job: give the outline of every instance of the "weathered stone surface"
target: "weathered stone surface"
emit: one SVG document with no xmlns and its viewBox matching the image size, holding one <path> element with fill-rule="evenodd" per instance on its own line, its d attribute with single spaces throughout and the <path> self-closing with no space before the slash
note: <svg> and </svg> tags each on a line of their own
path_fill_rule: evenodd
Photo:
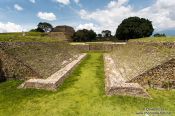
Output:
<svg viewBox="0 0 175 116">
<path fill-rule="evenodd" d="M 122 76 L 120 72 L 115 69 L 117 69 L 113 60 L 109 54 L 104 54 L 105 73 L 106 78 L 105 79 L 105 90 L 107 95 L 125 95 L 139 97 L 150 98 L 149 94 L 143 89 L 145 88 L 143 88 L 137 83 L 127 83 L 125 79 Z"/>
<path fill-rule="evenodd" d="M 172 88 L 173 89 L 175 85 L 175 59 L 172 59 L 159 65 L 149 70 L 148 70 L 132 79 L 129 81 L 127 82 L 133 82 L 138 83 L 143 86 L 146 87 L 163 88 L 165 88 L 166 85 L 164 84 L 168 83 L 171 84 L 170 89 Z"/>
<path fill-rule="evenodd" d="M 60 39 L 60 40 L 71 41 L 72 41 L 72 36 L 73 36 L 75 32 L 74 28 L 69 26 L 64 25 L 62 26 L 57 26 L 51 31 L 53 32 L 48 33 L 49 36 Z"/>
<path fill-rule="evenodd" d="M 53 30 L 52 32 L 62 32 L 67 33 L 74 34 L 75 32 L 74 28 L 69 26 L 64 25 L 62 26 L 56 26 Z"/>
<path fill-rule="evenodd" d="M 141 45 L 145 45 L 158 46 L 162 46 L 170 48 L 175 48 L 175 42 L 129 42 L 129 44 Z"/>
<path fill-rule="evenodd" d="M 1 59 L 0 60 L 0 82 L 2 82 L 6 80 L 4 71 L 3 70 L 3 65 Z"/>
<path fill-rule="evenodd" d="M 21 80 L 25 80 L 33 78 L 40 78 L 42 77 L 29 66 L 25 64 L 21 61 L 9 55 L 2 50 L 0 48 L 0 59 L 3 64 L 3 67 L 1 67 L 1 73 L 3 72 L 4 74 L 3 75 L 8 78 L 16 78 Z"/>
<path fill-rule="evenodd" d="M 87 43 L 84 45 L 80 45 L 82 44 L 78 45 L 79 44 L 75 45 L 71 45 L 78 49 L 84 52 L 85 51 L 112 51 L 112 50 L 116 48 L 114 47 L 122 46 L 126 44 L 125 42 L 121 43 L 122 42 L 118 43 L 113 43 L 105 44 L 101 43 L 100 45 L 100 43 L 96 44 L 87 44 Z"/>
<path fill-rule="evenodd" d="M 47 90 L 56 91 L 58 86 L 60 86 L 63 82 L 64 80 L 67 76 L 78 63 L 80 63 L 80 61 L 86 56 L 85 52 L 84 54 L 79 55 L 77 59 L 73 60 L 72 62 L 68 64 L 63 68 L 46 79 L 31 79 L 25 82 L 21 85 L 20 84 L 19 88 L 30 88 L 43 89 Z"/>
</svg>

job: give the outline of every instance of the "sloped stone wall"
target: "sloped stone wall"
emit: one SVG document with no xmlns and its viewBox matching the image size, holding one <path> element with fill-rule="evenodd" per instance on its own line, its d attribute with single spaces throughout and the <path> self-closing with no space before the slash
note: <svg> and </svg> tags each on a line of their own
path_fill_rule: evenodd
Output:
<svg viewBox="0 0 175 116">
<path fill-rule="evenodd" d="M 1 70 L 3 71 L 6 78 L 9 79 L 11 78 L 16 79 L 25 80 L 33 78 L 40 78 L 41 76 L 33 70 L 32 69 L 32 68 L 28 66 L 19 60 L 14 58 L 11 56 L 10 56 L 4 52 L 4 51 L 0 49 L 0 60 L 3 62 L 1 62 L 3 67 L 2 68 Z"/>
<path fill-rule="evenodd" d="M 175 48 L 175 42 L 128 42 L 128 44 L 132 44 L 141 45 L 146 45 L 157 46 L 161 46 L 171 48 Z"/>
<path fill-rule="evenodd" d="M 168 61 L 149 70 L 129 81 L 127 82 L 131 82 L 138 83 L 143 86 L 145 87 L 162 88 L 167 88 L 167 87 L 169 83 L 169 87 L 173 89 L 174 88 L 175 90 L 175 82 L 174 84 L 175 80 L 175 59 L 172 59 Z"/>
<path fill-rule="evenodd" d="M 139 97 L 150 98 L 149 94 L 147 93 L 145 89 L 141 87 L 138 83 L 127 83 L 125 79 L 122 76 L 118 70 L 117 72 L 117 69 L 113 60 L 109 54 L 104 54 L 104 59 L 105 75 L 105 90 L 107 95 L 123 95 Z"/>
</svg>

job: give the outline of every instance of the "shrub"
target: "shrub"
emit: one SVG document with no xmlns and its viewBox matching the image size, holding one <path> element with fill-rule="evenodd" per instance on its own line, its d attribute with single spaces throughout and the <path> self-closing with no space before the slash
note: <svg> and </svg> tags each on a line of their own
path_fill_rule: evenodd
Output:
<svg viewBox="0 0 175 116">
<path fill-rule="evenodd" d="M 83 42 L 92 41 L 96 40 L 96 33 L 92 30 L 82 29 L 84 30 L 79 30 L 76 32 L 75 33 L 73 36 L 73 41 L 79 42 Z"/>
<path fill-rule="evenodd" d="M 153 35 L 155 36 L 153 37 L 165 37 L 167 36 L 163 33 L 164 34 L 157 33 Z"/>
</svg>

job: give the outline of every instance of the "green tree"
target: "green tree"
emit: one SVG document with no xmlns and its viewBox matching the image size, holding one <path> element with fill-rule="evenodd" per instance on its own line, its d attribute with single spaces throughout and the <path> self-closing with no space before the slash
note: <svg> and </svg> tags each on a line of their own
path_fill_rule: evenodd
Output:
<svg viewBox="0 0 175 116">
<path fill-rule="evenodd" d="M 41 22 L 36 26 L 38 26 L 37 30 L 44 31 L 44 32 L 48 32 L 52 31 L 53 27 L 52 25 L 46 22 Z"/>
<path fill-rule="evenodd" d="M 45 31 L 39 28 L 36 29 L 32 29 L 28 32 L 43 32 Z"/>
<path fill-rule="evenodd" d="M 153 35 L 155 36 L 153 37 L 165 37 L 167 36 L 163 33 L 164 34 L 157 33 Z"/>
<path fill-rule="evenodd" d="M 100 38 L 102 38 L 102 34 L 100 34 L 96 35 Z"/>
<path fill-rule="evenodd" d="M 73 37 L 73 41 L 81 42 L 92 41 L 96 39 L 96 33 L 92 30 L 82 29 L 84 30 L 79 30 L 76 32 L 75 33 Z"/>
<path fill-rule="evenodd" d="M 136 17 L 130 17 L 128 18 L 123 20 L 121 24 L 118 27 L 116 31 L 116 37 L 120 40 L 125 40 L 139 38 L 147 37 L 151 36 L 154 30 L 152 24 L 152 22 L 147 19 Z"/>
<path fill-rule="evenodd" d="M 111 31 L 107 30 L 103 30 L 102 32 L 102 36 L 105 37 L 111 37 Z"/>
</svg>

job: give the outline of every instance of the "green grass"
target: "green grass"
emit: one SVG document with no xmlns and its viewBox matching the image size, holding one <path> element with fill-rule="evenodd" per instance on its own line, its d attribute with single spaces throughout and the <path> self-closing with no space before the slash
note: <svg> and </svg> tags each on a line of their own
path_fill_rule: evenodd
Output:
<svg viewBox="0 0 175 116">
<path fill-rule="evenodd" d="M 79 115 L 84 116 L 135 116 L 136 112 L 143 111 L 144 108 L 164 108 L 168 111 L 174 111 L 175 107 L 175 91 L 167 91 L 149 90 L 149 92 L 153 98 L 152 100 L 144 99 L 140 98 L 117 96 L 110 97 L 105 95 L 104 88 L 104 74 L 102 53 L 90 53 L 87 57 L 74 71 L 64 83 L 61 87 L 57 92 L 51 92 L 39 90 L 35 90 L 29 89 L 25 90 L 21 89 L 15 89 L 21 82 L 17 81 L 9 81 L 0 84 L 0 115 L 3 116 L 47 116 L 75 116 Z"/>
<path fill-rule="evenodd" d="M 129 42 L 175 42 L 175 37 L 151 37 L 147 38 L 133 39 L 129 40 Z"/>
<path fill-rule="evenodd" d="M 27 32 L 25 36 L 22 35 L 22 33 L 0 33 L 0 42 L 58 42 L 62 41 L 61 37 L 60 39 L 56 38 L 52 38 L 48 36 L 44 33 L 36 32 Z"/>
</svg>

